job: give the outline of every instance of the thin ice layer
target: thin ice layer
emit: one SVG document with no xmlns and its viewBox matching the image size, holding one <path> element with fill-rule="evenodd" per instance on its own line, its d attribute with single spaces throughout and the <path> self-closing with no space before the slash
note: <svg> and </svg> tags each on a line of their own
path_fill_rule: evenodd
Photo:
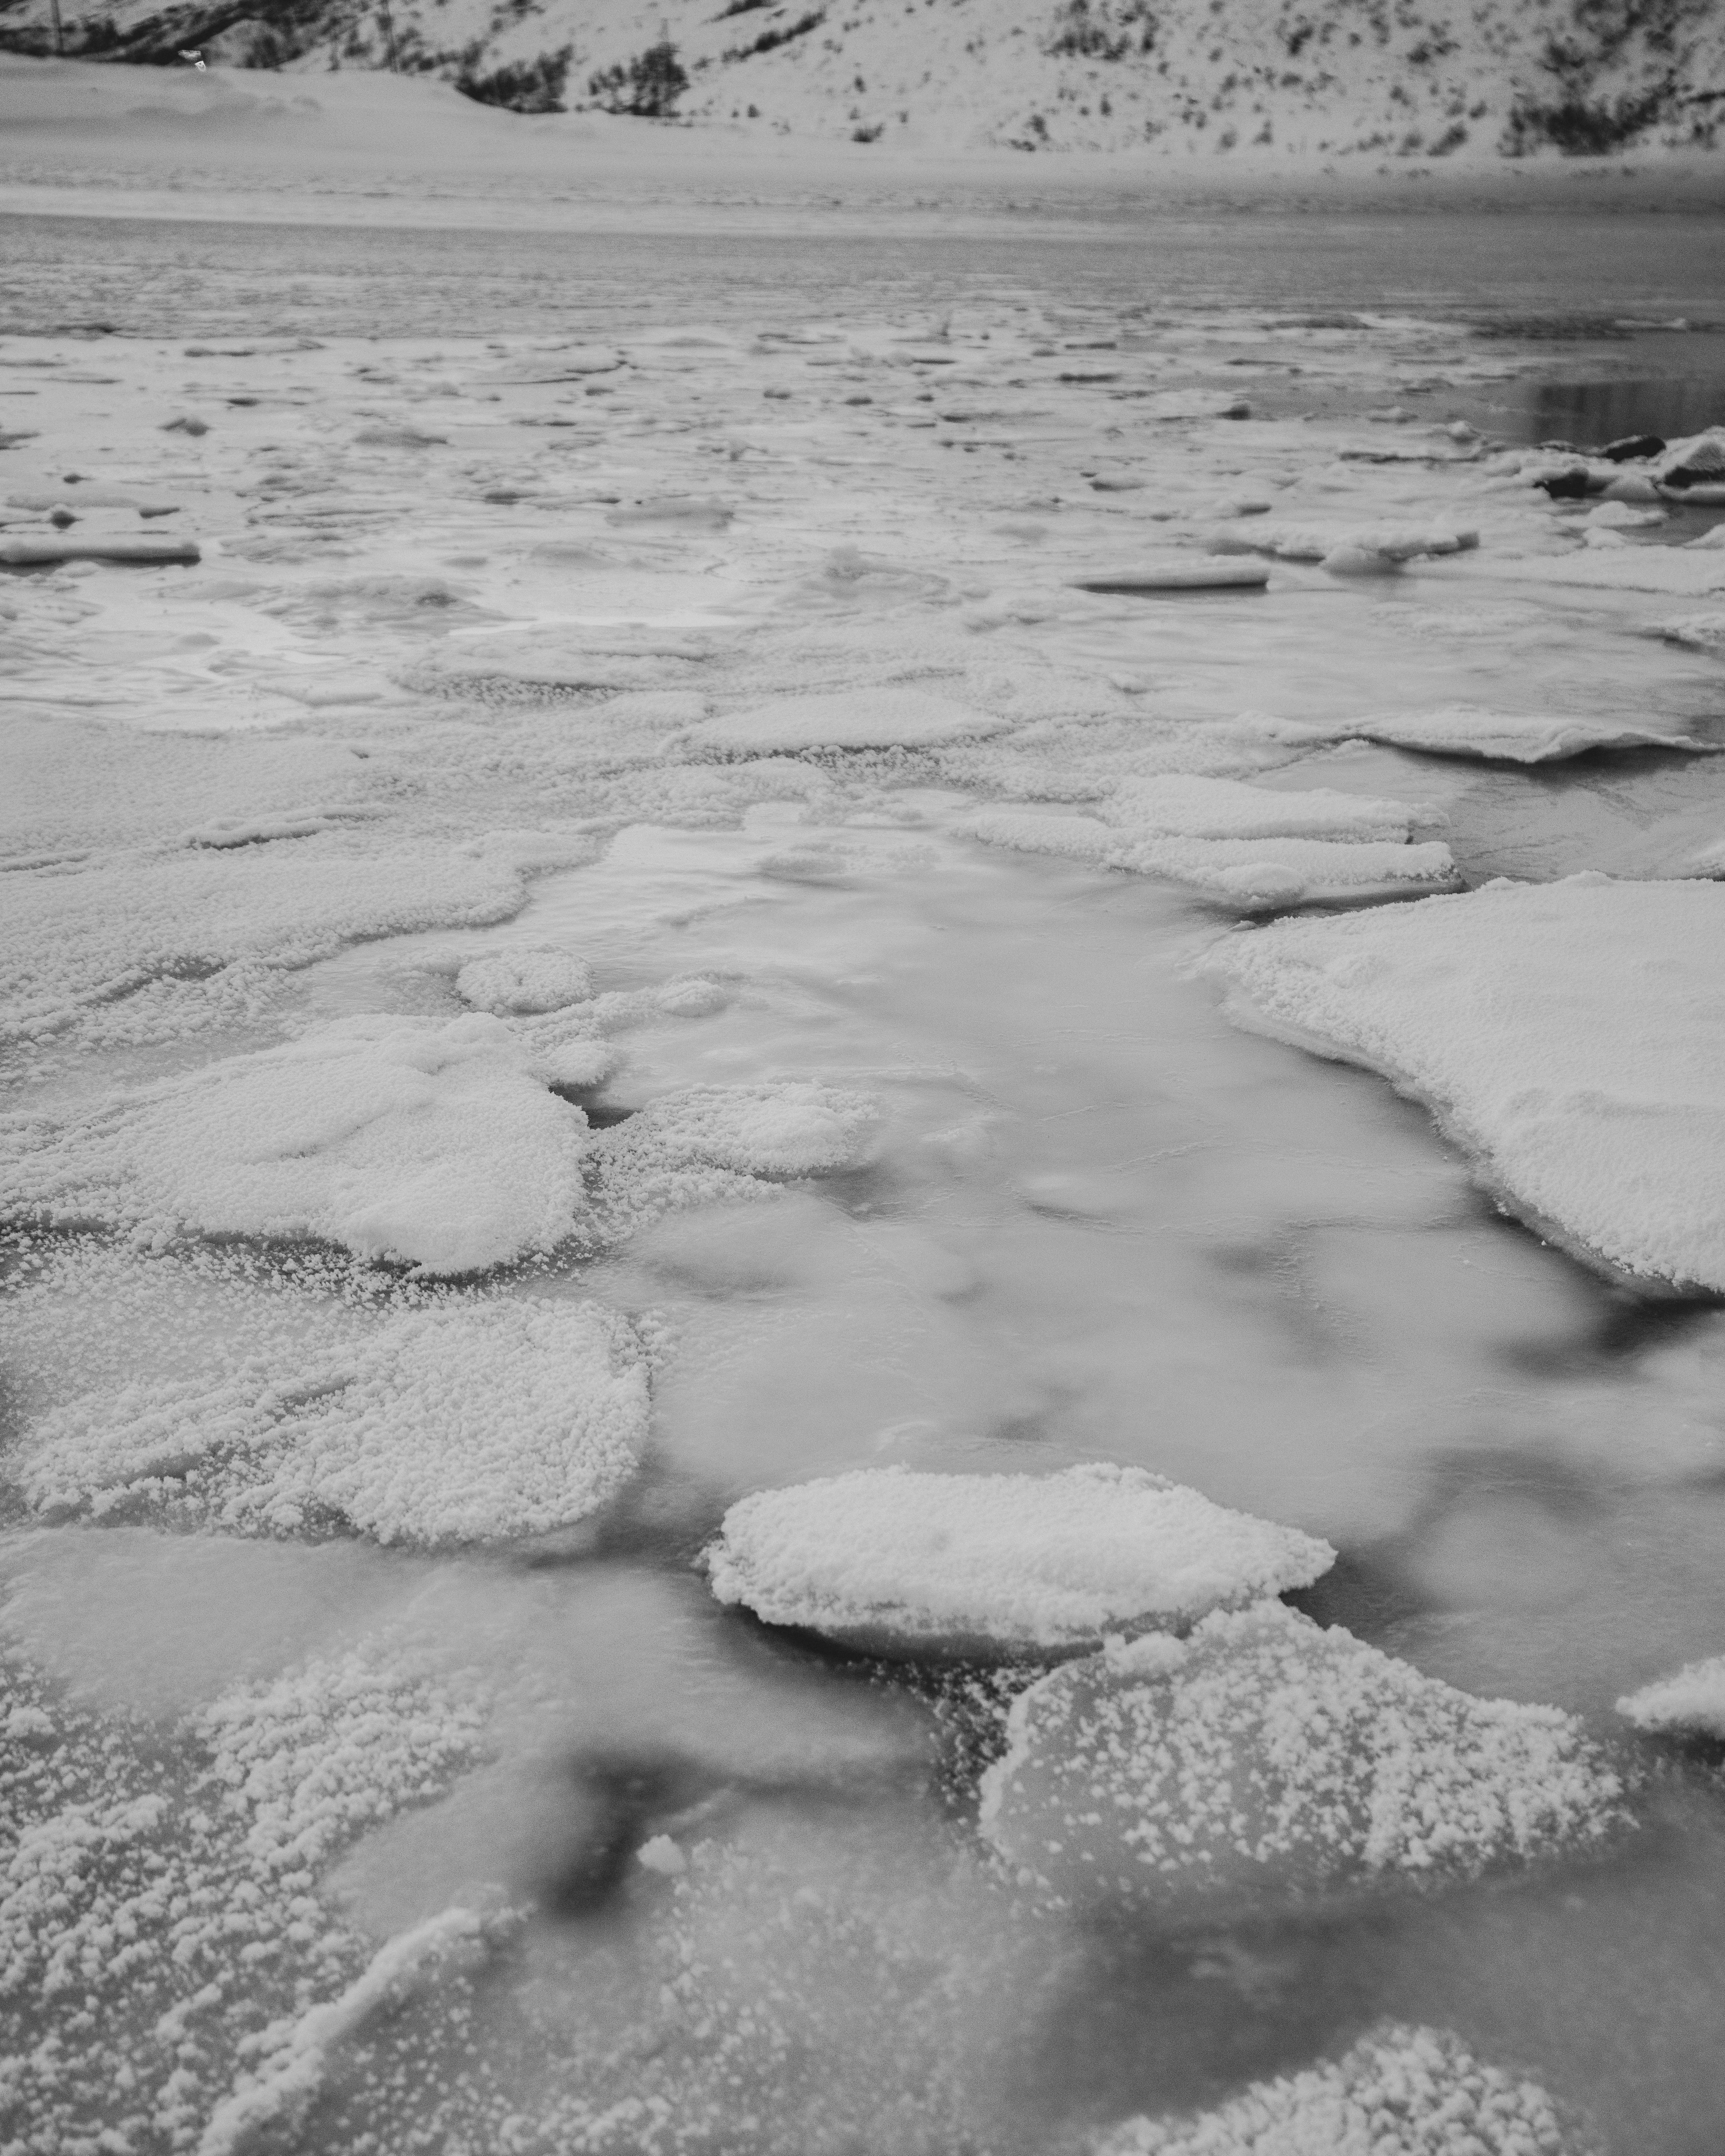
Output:
<svg viewBox="0 0 1725 2156">
<path fill-rule="evenodd" d="M 808 1628 L 849 1642 L 901 1651 L 1070 1651 L 1097 1647 L 1106 1631 L 1185 1624 L 1212 1609 L 1308 1584 L 1330 1568 L 1335 1552 L 1313 1537 L 1228 1509 L 1147 1471 L 1096 1462 L 1051 1476 L 916 1474 L 896 1469 L 865 1471 L 752 1495 L 732 1507 L 706 1558 L 714 1594 L 723 1603 L 742 1603 L 768 1622 Z"/>
<path fill-rule="evenodd" d="M 736 714 L 704 721 L 682 738 L 686 747 L 737 754 L 780 754 L 822 749 L 847 750 L 933 746 L 998 733 L 1007 722 L 948 696 L 916 686 L 895 686 L 783 698 Z"/>
<path fill-rule="evenodd" d="M 152 1517 L 246 1532 L 288 1533 L 341 1526 L 388 1543 L 434 1544 L 498 1539 L 567 1527 L 602 1507 L 633 1478 L 644 1440 L 649 1406 L 646 1365 L 627 1321 L 597 1305 L 554 1301 L 447 1299 L 317 1350 L 255 1354 L 189 1379 L 162 1379 L 88 1396 L 45 1418 L 12 1470 L 33 1510 L 48 1518 Z"/>
<path fill-rule="evenodd" d="M 1576 2148 L 1548 2093 L 1536 2083 L 1478 2060 L 1449 2032 L 1385 2023 L 1368 2032 L 1338 2059 L 1252 2086 L 1217 2109 L 1185 2118 L 1133 2118 L 1112 2129 L 1096 2144 L 1094 2156 L 1560 2156 Z"/>
<path fill-rule="evenodd" d="M 1715 1656 L 1686 1666 L 1674 1675 L 1655 1681 L 1617 1702 L 1617 1712 L 1636 1727 L 1651 1732 L 1696 1735 L 1725 1739 L 1725 1656 Z"/>
<path fill-rule="evenodd" d="M 449 1023 L 367 1014 L 332 1022 L 285 1046 L 224 1060 L 64 1119 L 15 1117 L 0 1203 L 59 1220 L 94 1221 L 167 1238 L 182 1232 L 328 1240 L 367 1257 L 400 1259 L 439 1275 L 465 1275 L 551 1246 L 568 1232 L 583 1197 L 582 1165 L 590 1139 L 585 1115 L 547 1091 L 526 1050 L 502 1020 L 474 1013 Z"/>
<path fill-rule="evenodd" d="M 1476 1699 L 1275 1602 L 1206 1617 L 1185 1642 L 1153 1634 L 1060 1669 L 1019 1697 L 1009 1719 L 1009 1751 L 984 1777 L 982 1828 L 1004 1857 L 1072 1902 L 1132 1902 L 1178 1922 L 1210 1907 L 1272 1905 L 1402 1880 L 1435 1884 L 1474 1876 L 1491 1866 L 1599 1838 L 1612 1819 L 1620 1781 L 1585 1743 L 1579 1722 L 1553 1707 Z"/>
<path fill-rule="evenodd" d="M 1221 944 L 1209 963 L 1230 988 L 1228 1010 L 1238 1023 L 1374 1069 L 1431 1106 L 1513 1209 L 1615 1271 L 1717 1291 L 1725 1286 L 1725 895 L 1709 882 L 1616 883 L 1585 875 L 1545 886 L 1498 885 L 1403 909 L 1322 921 L 1282 922 Z"/>
</svg>

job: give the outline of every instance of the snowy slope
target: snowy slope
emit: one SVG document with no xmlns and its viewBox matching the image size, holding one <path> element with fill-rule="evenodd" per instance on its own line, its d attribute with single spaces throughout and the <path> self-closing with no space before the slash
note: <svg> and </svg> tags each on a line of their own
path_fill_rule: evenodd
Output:
<svg viewBox="0 0 1725 2156">
<path fill-rule="evenodd" d="M 690 79 L 675 109 L 679 118 L 907 146 L 1141 149 L 1204 156 L 1496 156 L 1553 146 L 1573 152 L 1711 142 L 1725 78 L 1725 13 L 1705 0 L 1480 0 L 1466 9 L 1435 0 L 67 0 L 68 49 L 166 61 L 187 46 L 232 64 L 387 67 L 454 79 L 551 63 L 535 90 L 497 86 L 505 100 L 555 94 L 572 109 L 597 102 L 593 81 L 668 37 Z M 48 51 L 49 0 L 13 0 L 0 8 L 0 44 Z"/>
</svg>

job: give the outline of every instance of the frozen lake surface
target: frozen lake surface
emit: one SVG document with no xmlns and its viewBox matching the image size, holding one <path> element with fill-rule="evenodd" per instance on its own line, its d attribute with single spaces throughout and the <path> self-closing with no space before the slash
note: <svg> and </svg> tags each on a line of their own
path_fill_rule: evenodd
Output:
<svg viewBox="0 0 1725 2156">
<path fill-rule="evenodd" d="M 1629 1695 L 1725 1650 L 1725 505 L 1702 450 L 1610 465 L 1608 440 L 1725 424 L 1725 257 L 1702 218 L 1174 218 L 1146 235 L 1120 210 L 976 237 L 513 234 L 16 216 L 1 221 L 0 685 L 4 1256 L 0 1638 L 7 1729 L 0 2149 L 941 2156 L 1333 2148 L 1454 2148 L 1703 2156 L 1725 2137 L 1725 1682 L 1705 1674 L 1625 1716 Z M 163 535 L 196 542 L 190 567 L 99 558 Z"/>
</svg>

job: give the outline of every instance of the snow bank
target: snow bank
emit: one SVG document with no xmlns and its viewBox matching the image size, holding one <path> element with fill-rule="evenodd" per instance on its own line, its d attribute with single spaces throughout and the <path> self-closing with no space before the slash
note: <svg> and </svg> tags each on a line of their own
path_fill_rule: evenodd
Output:
<svg viewBox="0 0 1725 2156">
<path fill-rule="evenodd" d="M 1369 2031 L 1338 2059 L 1253 2086 L 1215 2110 L 1183 2119 L 1132 2118 L 1101 2138 L 1093 2156 L 1559 2156 L 1570 2145 L 1551 2098 L 1540 2086 L 1477 2060 L 1449 2032 L 1384 2023 Z"/>
<path fill-rule="evenodd" d="M 1225 942 L 1208 963 L 1230 988 L 1228 1011 L 1240 1024 L 1376 1070 L 1431 1106 L 1511 1208 L 1583 1254 L 1635 1276 L 1725 1290 L 1725 894 L 1708 882 L 1616 883 L 1586 875 L 1545 886 L 1495 885 L 1469 895 L 1333 921 L 1283 923 Z"/>
<path fill-rule="evenodd" d="M 334 1349 L 252 1356 L 215 1379 L 162 1380 L 85 1398 L 44 1419 L 13 1468 L 31 1509 L 52 1520 L 84 1515 L 105 1521 L 145 1512 L 240 1532 L 290 1533 L 337 1524 L 387 1543 L 444 1543 L 496 1539 L 567 1527 L 603 1507 L 633 1478 L 645 1437 L 649 1404 L 646 1363 L 625 1320 L 595 1304 L 534 1300 L 450 1301 L 395 1317 Z"/>
<path fill-rule="evenodd" d="M 198 2143 L 198 2156 L 237 2156 L 296 2123 L 326 2083 L 338 2047 L 439 1977 L 477 1964 L 487 1953 L 485 1920 L 472 1910 L 454 1907 L 386 1943 L 359 1977 L 336 1998 L 312 2007 L 291 2024 L 259 2072 L 248 2077 L 214 2109 Z"/>
<path fill-rule="evenodd" d="M 525 888 L 511 865 L 439 850 L 330 854 L 311 840 L 287 852 L 266 846 L 197 851 L 177 857 L 116 860 L 74 872 L 22 870 L 9 875 L 0 936 L 0 1040 L 45 1037 L 100 1004 L 96 1019 L 110 1030 L 175 1034 L 187 1027 L 188 995 L 220 992 L 223 969 L 235 969 L 242 989 L 258 968 L 297 968 L 331 954 L 348 941 L 426 929 L 487 925 L 508 918 L 521 907 Z"/>
<path fill-rule="evenodd" d="M 714 1594 L 723 1603 L 744 1604 L 770 1623 L 805 1627 L 856 1646 L 888 1653 L 1061 1652 L 1096 1648 L 1106 1631 L 1188 1622 L 1211 1610 L 1308 1584 L 1330 1568 L 1335 1553 L 1322 1541 L 1215 1505 L 1199 1493 L 1143 1471 L 1095 1463 L 1051 1476 L 916 1474 L 900 1470 L 864 1471 L 751 1496 L 732 1507 L 705 1558 Z"/>
<path fill-rule="evenodd" d="M 1656 1681 L 1616 1702 L 1617 1712 L 1638 1727 L 1649 1732 L 1694 1734 L 1725 1739 L 1725 1656 L 1717 1656 L 1686 1666 L 1673 1676 Z"/>
<path fill-rule="evenodd" d="M 1437 1883 L 1602 1835 L 1612 1820 L 1620 1782 L 1585 1744 L 1579 1722 L 1553 1708 L 1472 1698 L 1372 1649 L 1340 1629 L 1323 1630 L 1278 1602 L 1207 1616 L 1185 1642 L 1153 1634 L 1057 1671 L 1019 1696 L 1009 1718 L 1009 1751 L 984 1776 L 982 1828 L 1002 1856 L 1068 1900 L 1142 1902 L 1175 1921 L 1197 1916 L 1212 1904 L 1281 1902 L 1397 1879 Z"/>
<path fill-rule="evenodd" d="M 95 1221 L 163 1239 L 183 1232 L 329 1240 L 367 1257 L 398 1259 L 435 1275 L 469 1274 L 552 1245 L 569 1230 L 583 1200 L 582 1165 L 590 1139 L 584 1114 L 548 1092 L 526 1050 L 502 1020 L 475 1014 L 449 1022 L 369 1014 L 334 1021 L 283 1047 L 230 1059 L 67 1116 L 11 1119 L 12 1159 L 0 1173 L 0 1204 L 57 1220 Z"/>
<path fill-rule="evenodd" d="M 456 992 L 473 1008 L 499 1015 L 543 1014 L 586 1000 L 593 995 L 591 969 L 579 958 L 556 947 L 501 950 L 468 962 L 455 976 Z"/>
<path fill-rule="evenodd" d="M 1625 720 L 1503 712 L 1459 705 L 1423 711 L 1385 713 L 1337 726 L 1333 738 L 1366 738 L 1402 748 L 1527 763 L 1568 757 L 1601 749 L 1656 746 L 1702 751 L 1709 746 L 1666 728 L 1649 727 Z"/>
<path fill-rule="evenodd" d="M 724 717 L 706 720 L 680 737 L 679 747 L 734 754 L 788 754 L 808 751 L 929 747 L 999 732 L 1008 721 L 924 689 L 904 686 L 788 697 Z"/>
</svg>

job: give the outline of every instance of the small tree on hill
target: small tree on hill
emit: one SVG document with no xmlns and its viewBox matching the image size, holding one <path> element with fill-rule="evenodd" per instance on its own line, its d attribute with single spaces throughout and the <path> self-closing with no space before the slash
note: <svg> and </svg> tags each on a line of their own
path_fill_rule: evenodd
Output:
<svg viewBox="0 0 1725 2156">
<path fill-rule="evenodd" d="M 655 118 L 669 116 L 690 80 L 678 59 L 675 44 L 665 39 L 645 49 L 628 63 L 593 74 L 588 83 L 588 95 L 605 110 L 618 114 Z"/>
</svg>

